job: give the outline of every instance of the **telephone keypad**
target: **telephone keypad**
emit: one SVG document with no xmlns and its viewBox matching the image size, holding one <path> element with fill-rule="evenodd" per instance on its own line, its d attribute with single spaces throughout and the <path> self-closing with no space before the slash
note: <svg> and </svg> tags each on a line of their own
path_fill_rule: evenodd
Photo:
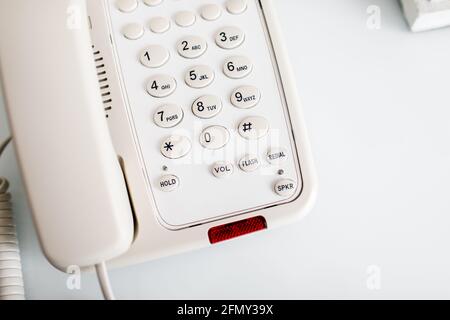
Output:
<svg viewBox="0 0 450 320">
<path fill-rule="evenodd" d="M 176 1 L 148 0 L 118 0 L 122 7 L 113 14 L 113 26 L 120 35 L 118 55 L 125 76 L 124 80 L 146 170 L 151 187 L 158 187 L 162 190 L 154 195 L 164 222 L 174 226 L 184 225 L 211 218 L 211 211 L 217 217 L 229 213 L 273 204 L 292 196 L 301 185 L 291 136 L 283 93 L 278 82 L 276 67 L 260 16 L 258 0 L 223 0 L 221 4 L 206 0 Z M 170 191 L 185 201 L 173 202 L 163 194 Z M 135 3 L 143 2 L 138 9 L 133 8 Z M 196 199 L 196 189 L 202 200 Z M 207 207 L 220 206 L 218 210 Z M 212 205 L 208 199 L 217 201 Z"/>
</svg>

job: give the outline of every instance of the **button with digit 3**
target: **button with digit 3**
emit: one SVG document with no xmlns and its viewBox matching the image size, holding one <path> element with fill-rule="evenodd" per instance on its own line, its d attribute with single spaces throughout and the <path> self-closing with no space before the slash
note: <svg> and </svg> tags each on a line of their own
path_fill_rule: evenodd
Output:
<svg viewBox="0 0 450 320">
<path fill-rule="evenodd" d="M 237 88 L 232 92 L 231 99 L 231 103 L 236 107 L 242 109 L 249 109 L 254 107 L 260 102 L 261 94 L 257 87 L 251 86 L 242 86 Z"/>
<path fill-rule="evenodd" d="M 175 126 L 181 122 L 183 118 L 183 112 L 182 108 L 178 105 L 174 104 L 165 104 L 156 109 L 154 116 L 154 121 L 157 126 L 164 128 L 170 128 Z"/>
<path fill-rule="evenodd" d="M 178 42 L 177 46 L 177 50 L 180 55 L 186 58 L 192 59 L 197 58 L 204 54 L 207 49 L 207 43 L 203 38 L 196 36 L 187 36 L 189 37 L 185 37 Z"/>
<path fill-rule="evenodd" d="M 149 68 L 157 68 L 162 66 L 166 63 L 167 63 L 170 57 L 169 51 L 165 48 L 161 46 L 157 45 L 151 45 L 146 48 L 141 52 L 140 57 L 140 62 L 145 66 Z"/>
<path fill-rule="evenodd" d="M 193 88 L 202 88 L 206 87 L 212 83 L 214 79 L 215 75 L 213 70 L 208 66 L 204 65 L 199 65 L 191 68 L 186 72 L 185 81 L 187 85 Z"/>
<path fill-rule="evenodd" d="M 214 150 L 220 149 L 224 147 L 228 143 L 230 138 L 230 134 L 228 130 L 224 127 L 220 126 L 211 126 L 205 129 L 204 129 L 200 136 L 200 144 L 207 149 Z"/>
<path fill-rule="evenodd" d="M 253 69 L 253 65 L 250 60 L 246 57 L 242 56 L 235 56 L 228 58 L 225 62 L 223 68 L 223 70 L 226 76 L 233 79 L 240 79 L 245 77 L 249 75 Z"/>
<path fill-rule="evenodd" d="M 147 92 L 152 96 L 157 98 L 161 98 L 166 97 L 173 93 L 176 88 L 176 82 L 174 78 L 167 75 L 156 75 L 152 77 L 148 80 L 147 87 Z"/>
<path fill-rule="evenodd" d="M 212 95 L 206 95 L 199 98 L 193 103 L 192 108 L 192 112 L 198 117 L 204 119 L 208 119 L 213 117 L 217 115 L 222 109 L 222 103 L 219 97 Z"/>
<path fill-rule="evenodd" d="M 220 47 L 224 49 L 233 49 L 238 47 L 243 43 L 245 36 L 244 32 L 239 28 L 237 27 L 225 27 L 223 28 L 217 32 L 216 37 L 216 44 Z"/>
</svg>

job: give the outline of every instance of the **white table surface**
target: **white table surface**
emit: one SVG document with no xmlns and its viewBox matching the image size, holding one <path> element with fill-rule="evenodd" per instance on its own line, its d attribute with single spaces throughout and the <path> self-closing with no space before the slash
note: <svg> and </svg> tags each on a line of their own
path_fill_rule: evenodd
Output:
<svg viewBox="0 0 450 320">
<path fill-rule="evenodd" d="M 408 30 L 396 0 L 276 0 L 301 95 L 319 176 L 320 190 L 317 204 L 309 216 L 300 223 L 210 248 L 139 265 L 110 271 L 117 298 L 142 299 L 222 299 L 384 298 L 450 298 L 450 66 L 450 28 L 414 35 Z M 12 148 L 8 149 L 0 164 L 0 173 L 11 180 L 22 255 L 27 297 L 33 299 L 58 298 L 100 298 L 100 293 L 94 275 L 82 275 L 82 290 L 70 291 L 66 288 L 66 275 L 57 271 L 47 263 L 39 248 Z M 381 30 L 369 30 L 366 26 L 367 15 L 366 10 L 369 5 L 378 5 L 381 9 Z M 5 113 L 0 105 L 0 139 L 7 136 Z M 366 283 L 379 274 L 380 286 L 374 289 Z"/>
</svg>

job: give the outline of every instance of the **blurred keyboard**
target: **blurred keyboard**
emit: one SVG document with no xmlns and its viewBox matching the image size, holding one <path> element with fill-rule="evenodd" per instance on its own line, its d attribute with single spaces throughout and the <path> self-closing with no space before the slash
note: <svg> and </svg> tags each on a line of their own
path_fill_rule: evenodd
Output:
<svg viewBox="0 0 450 320">
<path fill-rule="evenodd" d="M 429 30 L 443 27 L 450 26 L 450 0 L 401 0 L 406 18 L 410 26 L 412 31 L 417 32 Z"/>
</svg>

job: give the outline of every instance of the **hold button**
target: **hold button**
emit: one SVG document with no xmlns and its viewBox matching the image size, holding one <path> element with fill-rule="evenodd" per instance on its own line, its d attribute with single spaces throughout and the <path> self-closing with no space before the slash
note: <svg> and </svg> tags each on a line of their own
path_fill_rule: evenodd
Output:
<svg viewBox="0 0 450 320">
<path fill-rule="evenodd" d="M 174 190 L 178 188 L 180 183 L 178 177 L 174 175 L 165 175 L 161 177 L 159 181 L 159 189 L 165 192 L 169 192 Z"/>
</svg>

